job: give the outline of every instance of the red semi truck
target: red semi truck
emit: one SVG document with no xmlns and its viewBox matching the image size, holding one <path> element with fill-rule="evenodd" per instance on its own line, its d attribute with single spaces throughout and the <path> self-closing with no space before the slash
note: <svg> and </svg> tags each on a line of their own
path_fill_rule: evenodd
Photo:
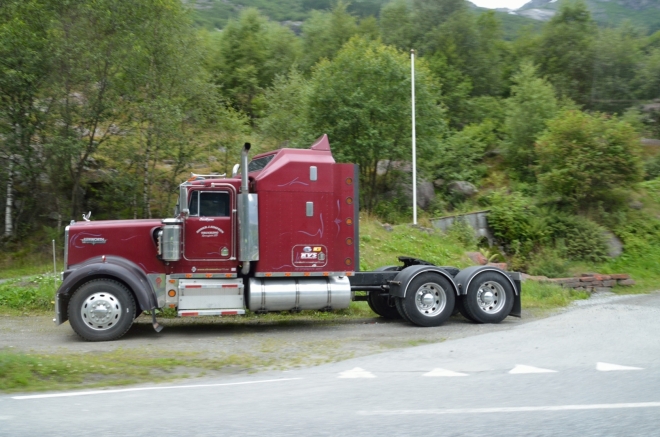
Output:
<svg viewBox="0 0 660 437">
<path fill-rule="evenodd" d="M 237 166 L 231 178 L 196 176 L 181 184 L 175 217 L 164 219 L 89 221 L 73 222 L 65 230 L 65 267 L 62 284 L 56 294 L 56 325 L 69 320 L 74 332 L 87 341 L 115 340 L 126 333 L 136 316 L 150 310 L 155 330 L 162 329 L 155 317 L 155 309 L 173 308 L 180 317 L 244 315 L 247 309 L 253 312 L 344 309 L 354 300 L 367 300 L 374 312 L 386 318 L 401 318 L 420 326 L 438 326 L 456 311 L 478 323 L 498 323 L 509 315 L 520 317 L 520 282 L 517 275 L 491 266 L 470 267 L 462 270 L 452 267 L 436 266 L 417 258 L 399 257 L 403 265 L 383 267 L 371 272 L 359 272 L 358 169 L 356 165 L 335 163 L 327 137 L 323 135 L 308 149 L 283 149 L 257 155 L 248 163 L 249 143 L 245 145 L 241 160 L 241 176 L 237 177 Z"/>
</svg>

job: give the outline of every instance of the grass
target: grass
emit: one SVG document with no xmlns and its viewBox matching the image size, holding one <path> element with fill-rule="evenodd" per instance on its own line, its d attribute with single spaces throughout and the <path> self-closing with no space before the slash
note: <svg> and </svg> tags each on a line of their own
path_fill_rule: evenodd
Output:
<svg viewBox="0 0 660 437">
<path fill-rule="evenodd" d="M 574 300 L 589 299 L 589 293 L 582 291 L 576 291 L 572 289 L 564 288 L 555 284 L 532 281 L 526 281 L 523 286 L 522 301 L 523 308 L 531 310 L 550 310 L 567 306 Z"/>
<path fill-rule="evenodd" d="M 7 310 L 12 313 L 19 312 L 25 313 L 36 312 L 53 311 L 54 307 L 54 297 L 56 288 L 56 284 L 59 285 L 59 280 L 56 281 L 52 274 L 43 274 L 24 278 L 8 280 L 0 285 L 0 309 Z"/>
<path fill-rule="evenodd" d="M 421 228 L 417 228 L 407 224 L 392 226 L 392 231 L 388 231 L 374 218 L 363 214 L 360 218 L 360 269 L 364 271 L 373 270 L 381 266 L 399 264 L 397 257 L 402 256 L 416 257 L 438 265 L 452 265 L 460 268 L 470 265 L 470 261 L 465 254 L 466 250 L 476 250 L 476 247 L 467 249 L 459 242 L 440 232 L 428 232 Z"/>
<path fill-rule="evenodd" d="M 0 391 L 8 392 L 77 389 L 125 385 L 149 382 L 161 382 L 194 376 L 203 376 L 210 373 L 243 371 L 247 373 L 272 369 L 282 370 L 307 365 L 316 365 L 351 358 L 353 353 L 341 352 L 338 345 L 333 346 L 328 340 L 299 346 L 283 354 L 280 346 L 264 346 L 252 353 L 234 353 L 211 358 L 204 357 L 200 353 L 146 350 L 142 351 L 120 349 L 110 352 L 91 354 L 33 354 L 17 353 L 8 349 L 0 350 Z"/>
</svg>

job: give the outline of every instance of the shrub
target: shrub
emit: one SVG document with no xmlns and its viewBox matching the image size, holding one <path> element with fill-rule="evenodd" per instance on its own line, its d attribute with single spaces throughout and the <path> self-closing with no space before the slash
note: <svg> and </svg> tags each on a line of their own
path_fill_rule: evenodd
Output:
<svg viewBox="0 0 660 437">
<path fill-rule="evenodd" d="M 539 163 L 537 170 L 538 179 L 541 190 L 550 200 L 562 205 L 570 207 L 574 212 L 588 211 L 602 202 L 606 203 L 615 197 L 616 189 L 629 188 L 642 179 L 643 170 L 639 152 L 638 134 L 631 125 L 616 118 L 600 114 L 590 115 L 577 110 L 565 110 L 548 123 L 548 128 L 538 141 L 536 147 Z"/>
<path fill-rule="evenodd" d="M 607 238 L 605 235 L 605 229 L 593 222 L 583 217 L 559 213 L 555 213 L 549 217 L 548 224 L 552 239 L 556 242 L 563 242 L 564 250 L 567 257 L 573 260 L 577 260 L 599 262 L 606 260 L 608 256 Z"/>
</svg>

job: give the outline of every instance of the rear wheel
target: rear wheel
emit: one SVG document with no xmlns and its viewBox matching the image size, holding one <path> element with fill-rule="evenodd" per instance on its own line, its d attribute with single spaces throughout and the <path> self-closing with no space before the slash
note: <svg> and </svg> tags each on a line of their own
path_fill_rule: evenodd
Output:
<svg viewBox="0 0 660 437">
<path fill-rule="evenodd" d="M 108 341 L 118 339 L 126 333 L 132 324 L 135 317 L 136 309 L 135 301 L 132 294 L 125 286 L 118 282 L 110 279 L 97 279 L 88 282 L 79 287 L 74 293 L 69 302 L 68 313 L 70 323 L 74 331 L 83 339 L 89 341 Z"/>
<path fill-rule="evenodd" d="M 389 319 L 401 319 L 402 317 L 397 308 L 396 303 L 396 298 L 384 295 L 382 293 L 374 292 L 369 292 L 367 300 L 369 306 L 375 313 L 384 318 Z M 399 268 L 396 266 L 382 266 L 374 271 L 395 271 Z"/>
<path fill-rule="evenodd" d="M 511 283 L 501 274 L 490 272 L 484 272 L 477 275 L 471 282 L 468 288 L 467 293 L 463 298 L 463 306 L 466 312 L 466 317 L 470 318 L 479 323 L 498 323 L 505 319 L 511 311 L 514 303 L 514 292 Z"/>
<path fill-rule="evenodd" d="M 395 298 L 384 295 L 378 292 L 370 292 L 367 301 L 369 306 L 375 313 L 384 318 L 389 319 L 400 319 L 401 315 L 397 309 Z"/>
<path fill-rule="evenodd" d="M 403 312 L 404 317 L 415 325 L 427 327 L 438 326 L 447 320 L 451 315 L 454 308 L 455 300 L 455 295 L 454 290 L 450 282 L 444 277 L 435 273 L 427 272 L 419 275 L 412 280 L 407 288 L 406 297 L 397 299 L 399 310 Z"/>
<path fill-rule="evenodd" d="M 472 322 L 479 322 L 475 319 L 474 319 L 468 311 L 466 311 L 464 303 L 465 295 L 460 295 L 462 296 L 457 296 L 456 303 L 456 308 L 459 313 L 468 320 Z"/>
</svg>

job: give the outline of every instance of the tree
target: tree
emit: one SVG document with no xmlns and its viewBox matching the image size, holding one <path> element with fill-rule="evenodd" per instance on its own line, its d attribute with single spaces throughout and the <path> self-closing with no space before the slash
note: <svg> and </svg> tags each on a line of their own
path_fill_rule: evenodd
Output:
<svg viewBox="0 0 660 437">
<path fill-rule="evenodd" d="M 456 13 L 466 12 L 469 6 L 465 0 L 413 0 L 412 4 L 414 19 L 413 17 L 414 27 L 416 34 L 416 42 L 424 44 L 427 36 Z"/>
<path fill-rule="evenodd" d="M 556 88 L 560 97 L 567 97 L 579 104 L 586 105 L 590 103 L 593 80 L 594 56 L 594 43 L 596 35 L 596 28 L 588 9 L 583 0 L 567 0 L 560 5 L 559 10 L 543 29 L 534 59 L 539 68 L 540 74 L 548 79 Z"/>
<path fill-rule="evenodd" d="M 269 21 L 255 9 L 249 8 L 243 11 L 237 20 L 231 20 L 219 36 L 217 43 L 217 51 L 212 61 L 211 69 L 215 82 L 230 101 L 235 108 L 244 112 L 252 118 L 256 117 L 264 103 L 260 100 L 263 90 L 271 85 L 276 75 L 285 74 L 300 56 L 299 41 L 290 29 Z"/>
<path fill-rule="evenodd" d="M 593 86 L 590 99 L 590 108 L 611 112 L 622 112 L 635 103 L 635 80 L 642 58 L 641 43 L 642 39 L 637 30 L 631 26 L 625 25 L 614 29 L 603 29 L 599 31 L 599 35 L 595 44 L 595 55 L 593 73 Z"/>
<path fill-rule="evenodd" d="M 555 116 L 559 107 L 553 87 L 544 80 L 538 77 L 534 66 L 529 63 L 523 63 L 519 71 L 512 79 L 511 96 L 507 101 L 504 128 L 506 136 L 504 155 L 510 170 L 517 178 L 524 181 L 531 182 L 535 180 L 534 169 L 537 162 L 537 157 L 534 145 L 537 138 L 546 128 L 546 122 Z"/>
<path fill-rule="evenodd" d="M 307 71 L 321 59 L 332 59 L 335 55 L 349 39 L 358 33 L 358 28 L 357 19 L 347 11 L 348 3 L 339 0 L 330 12 L 312 11 L 309 19 L 303 24 L 302 33 L 303 49 L 304 55 L 301 61 L 301 67 Z"/>
<path fill-rule="evenodd" d="M 329 134 L 335 159 L 341 162 L 354 162 L 359 164 L 363 201 L 362 205 L 369 211 L 374 207 L 379 189 L 376 169 L 379 161 L 387 159 L 393 161 L 410 159 L 410 68 L 407 53 L 401 53 L 380 43 L 356 37 L 348 42 L 332 61 L 326 60 L 320 62 L 313 73 L 309 100 L 308 121 L 310 135 Z M 445 127 L 442 110 L 434 93 L 438 88 L 423 63 L 419 63 L 416 74 L 418 160 L 428 162 Z"/>
<path fill-rule="evenodd" d="M 286 143 L 288 147 L 307 145 L 303 143 L 306 130 L 309 90 L 309 81 L 296 68 L 292 68 L 287 76 L 277 76 L 272 86 L 265 93 L 264 98 L 266 105 L 263 118 L 259 120 L 258 125 L 261 132 L 266 138 L 274 140 L 278 144 Z"/>
<path fill-rule="evenodd" d="M 380 14 L 380 20 L 379 22 L 381 31 L 382 39 L 385 44 L 391 45 L 403 50 L 410 50 L 413 46 L 416 31 L 413 26 L 413 12 L 410 2 L 406 0 L 393 0 L 382 7 Z"/>
<path fill-rule="evenodd" d="M 52 104 L 52 100 L 43 95 L 43 88 L 49 77 L 52 65 L 52 46 L 49 40 L 50 22 L 52 18 L 52 11 L 46 2 L 35 0 L 28 0 L 4 1 L 0 10 L 0 158 L 5 164 L 2 175 L 6 185 L 4 236 L 10 237 L 15 235 L 14 219 L 16 218 L 15 201 L 16 189 L 24 185 L 35 191 L 43 163 L 42 157 L 38 152 L 38 146 L 35 142 L 38 135 L 45 126 Z M 20 199 L 23 211 L 33 210 L 35 198 Z M 33 221 L 34 215 L 28 215 L 20 221 Z M 23 184 L 17 183 L 18 178 L 22 179 Z"/>
<path fill-rule="evenodd" d="M 638 135 L 630 124 L 613 117 L 602 114 L 591 115 L 572 109 L 560 113 L 548 123 L 548 129 L 538 140 L 536 149 L 539 159 L 537 171 L 539 184 L 544 195 L 551 201 L 567 207 L 575 211 L 586 211 L 597 206 L 601 202 L 609 209 L 615 209 L 616 190 L 630 188 L 635 183 L 642 180 L 643 172 Z"/>
</svg>

